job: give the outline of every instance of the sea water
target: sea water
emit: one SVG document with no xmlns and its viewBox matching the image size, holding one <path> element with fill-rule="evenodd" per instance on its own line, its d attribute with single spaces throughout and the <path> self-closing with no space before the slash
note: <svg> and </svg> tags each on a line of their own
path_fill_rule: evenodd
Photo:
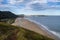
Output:
<svg viewBox="0 0 60 40">
<path fill-rule="evenodd" d="M 36 22 L 44 25 L 44 28 L 48 30 L 55 35 L 60 38 L 60 16 L 31 16 L 27 17 L 31 20 L 32 20 Z"/>
</svg>

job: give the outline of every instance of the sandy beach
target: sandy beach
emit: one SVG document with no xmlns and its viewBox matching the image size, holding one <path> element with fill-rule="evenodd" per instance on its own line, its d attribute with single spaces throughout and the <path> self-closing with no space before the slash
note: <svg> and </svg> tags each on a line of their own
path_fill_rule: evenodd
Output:
<svg viewBox="0 0 60 40">
<path fill-rule="evenodd" d="M 56 40 L 56 37 L 52 34 L 44 29 L 41 29 L 40 26 L 39 26 L 35 23 L 23 18 L 17 18 L 15 22 L 16 23 L 14 23 L 11 25 L 20 26 L 24 28 L 35 32 L 41 34 L 50 38 L 52 38 Z"/>
</svg>

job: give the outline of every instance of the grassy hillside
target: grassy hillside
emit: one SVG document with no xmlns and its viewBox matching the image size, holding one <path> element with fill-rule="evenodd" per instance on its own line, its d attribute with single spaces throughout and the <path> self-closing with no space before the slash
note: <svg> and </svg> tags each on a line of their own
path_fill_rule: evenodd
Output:
<svg viewBox="0 0 60 40">
<path fill-rule="evenodd" d="M 0 40 L 54 40 L 52 39 L 39 34 L 29 30 L 23 28 L 10 25 L 11 24 L 0 23 Z"/>
</svg>

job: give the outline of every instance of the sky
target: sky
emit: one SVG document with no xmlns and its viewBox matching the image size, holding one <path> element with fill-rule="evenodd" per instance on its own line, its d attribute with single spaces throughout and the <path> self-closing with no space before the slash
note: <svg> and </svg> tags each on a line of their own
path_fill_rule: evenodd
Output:
<svg viewBox="0 0 60 40">
<path fill-rule="evenodd" d="M 60 15 L 60 0 L 0 0 L 0 10 L 3 11 L 10 11 L 18 15 L 19 14 L 32 15 Z"/>
</svg>

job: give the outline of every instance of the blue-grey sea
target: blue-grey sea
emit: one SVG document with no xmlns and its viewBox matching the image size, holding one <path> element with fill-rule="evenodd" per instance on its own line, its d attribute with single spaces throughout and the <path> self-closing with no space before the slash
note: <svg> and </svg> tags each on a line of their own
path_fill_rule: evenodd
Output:
<svg viewBox="0 0 60 40">
<path fill-rule="evenodd" d="M 29 16 L 28 18 L 38 23 L 40 23 L 44 25 L 49 31 L 50 29 L 50 33 L 51 32 L 60 38 L 60 16 Z"/>
</svg>

